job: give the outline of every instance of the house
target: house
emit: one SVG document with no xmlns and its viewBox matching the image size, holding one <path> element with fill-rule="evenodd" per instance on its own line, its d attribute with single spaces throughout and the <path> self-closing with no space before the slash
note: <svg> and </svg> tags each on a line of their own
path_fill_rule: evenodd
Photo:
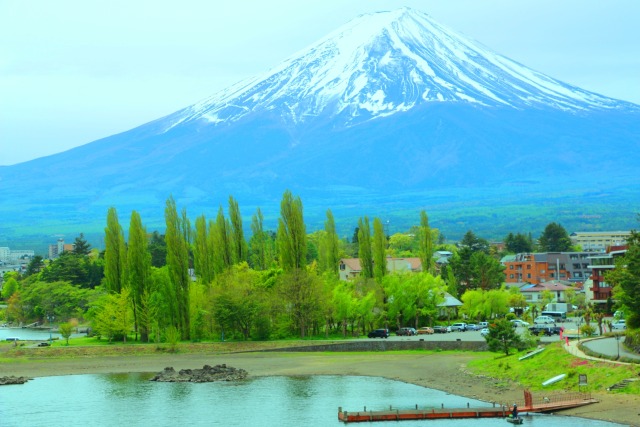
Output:
<svg viewBox="0 0 640 427">
<path fill-rule="evenodd" d="M 422 271 L 420 258 L 415 257 L 399 258 L 387 257 L 386 259 L 388 272 L 417 272 Z M 339 260 L 339 274 L 340 280 L 346 281 L 351 280 L 359 276 L 362 270 L 359 258 L 344 258 Z"/>
<path fill-rule="evenodd" d="M 536 284 L 528 284 L 521 287 L 520 290 L 527 303 L 533 304 L 543 301 L 543 291 L 550 291 L 554 298 L 554 302 L 566 302 L 566 291 L 569 289 L 577 290 L 570 282 L 562 281 L 552 281 Z"/>
</svg>

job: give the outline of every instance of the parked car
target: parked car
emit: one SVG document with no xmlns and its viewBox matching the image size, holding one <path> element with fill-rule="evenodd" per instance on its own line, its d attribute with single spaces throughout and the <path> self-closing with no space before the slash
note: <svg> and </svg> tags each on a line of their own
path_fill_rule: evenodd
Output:
<svg viewBox="0 0 640 427">
<path fill-rule="evenodd" d="M 554 335 L 554 327 L 546 325 L 547 324 L 537 324 L 529 328 L 529 330 L 532 334 L 537 335 L 543 335 L 550 336 Z M 558 334 L 559 332 L 559 327 L 558 329 Z"/>
<path fill-rule="evenodd" d="M 412 336 L 417 335 L 417 332 L 415 328 L 409 327 L 402 327 L 397 330 L 396 335 L 401 336 Z"/>
<path fill-rule="evenodd" d="M 626 321 L 623 319 L 622 319 L 615 321 L 612 325 L 612 329 L 617 330 L 625 330 L 626 328 Z"/>
<path fill-rule="evenodd" d="M 549 316 L 539 316 L 534 320 L 534 324 L 555 324 L 555 319 Z"/>
<path fill-rule="evenodd" d="M 481 329 L 488 328 L 489 324 L 488 322 L 484 321 L 478 323 L 478 327 Z"/>
<path fill-rule="evenodd" d="M 529 327 L 530 325 L 529 323 L 524 321 L 520 319 L 513 319 L 511 321 L 514 327 Z"/>
<path fill-rule="evenodd" d="M 435 326 L 433 327 L 434 333 L 445 333 L 450 332 L 448 327 L 446 326 Z"/>
<path fill-rule="evenodd" d="M 478 325 L 471 323 L 472 324 L 467 324 L 467 329 L 473 331 L 475 331 L 481 329 Z"/>
<path fill-rule="evenodd" d="M 489 330 L 488 328 L 484 328 L 480 330 L 481 335 L 484 336 L 488 335 L 489 334 Z"/>
<path fill-rule="evenodd" d="M 387 329 L 376 329 L 368 333 L 368 338 L 387 338 L 389 337 L 389 333 Z"/>
<path fill-rule="evenodd" d="M 434 329 L 430 327 L 422 327 L 417 330 L 417 334 L 419 335 L 428 334 L 434 334 Z"/>
<path fill-rule="evenodd" d="M 451 331 L 456 331 L 463 332 L 467 330 L 467 324 L 463 322 L 458 322 L 460 323 L 455 323 L 451 325 Z"/>
<path fill-rule="evenodd" d="M 50 343 L 45 341 L 38 343 L 37 347 L 45 347 L 50 346 Z"/>
</svg>

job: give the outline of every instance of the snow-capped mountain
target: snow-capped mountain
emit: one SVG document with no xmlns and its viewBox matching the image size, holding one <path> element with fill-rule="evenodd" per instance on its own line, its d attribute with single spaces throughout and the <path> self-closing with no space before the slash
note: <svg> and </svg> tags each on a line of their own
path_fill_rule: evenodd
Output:
<svg viewBox="0 0 640 427">
<path fill-rule="evenodd" d="M 304 122 L 321 115 L 336 117 L 345 124 L 404 112 L 422 104 L 437 102 L 458 102 L 481 106 L 495 106 L 515 108 L 555 108 L 564 110 L 603 109 L 622 108 L 620 102 L 563 83 L 511 60 L 433 21 L 428 15 L 406 8 L 394 11 L 362 15 L 327 36 L 323 39 L 264 74 L 240 83 L 180 112 L 168 126 L 174 126 L 185 121 L 202 119 L 214 123 L 227 123 L 254 113 L 272 110 L 279 112 L 284 120 L 294 123 Z"/>
<path fill-rule="evenodd" d="M 620 217 L 636 218 L 630 209 L 640 198 L 637 182 L 640 160 L 640 106 L 585 91 L 532 70 L 450 30 L 420 12 L 404 9 L 361 16 L 261 76 L 239 83 L 185 109 L 123 133 L 55 155 L 0 169 L 0 200 L 12 203 L 0 203 L 0 235 L 37 227 L 51 233 L 55 227 L 79 231 L 102 230 L 107 209 L 114 205 L 123 213 L 136 209 L 147 223 L 161 229 L 164 203 L 170 195 L 195 214 L 216 212 L 231 193 L 249 216 L 257 206 L 267 215 L 276 216 L 282 191 L 289 189 L 303 198 L 306 217 L 322 217 L 328 207 L 338 216 L 392 215 L 426 207 L 432 212 L 447 208 L 445 213 L 431 217 L 438 228 L 473 226 L 465 221 L 454 221 L 452 212 L 473 203 L 479 209 L 494 209 L 493 215 L 473 215 L 478 218 L 499 218 L 501 224 L 556 220 L 542 216 L 538 208 L 550 200 L 565 212 L 573 212 L 578 205 L 590 217 L 604 205 Z M 496 216 L 495 207 L 516 204 L 521 207 Z M 631 227 L 620 222 L 616 229 Z"/>
</svg>

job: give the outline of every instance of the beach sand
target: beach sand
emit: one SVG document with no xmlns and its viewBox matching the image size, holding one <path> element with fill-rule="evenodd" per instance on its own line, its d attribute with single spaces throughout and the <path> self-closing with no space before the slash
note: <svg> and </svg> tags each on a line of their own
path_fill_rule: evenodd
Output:
<svg viewBox="0 0 640 427">
<path fill-rule="evenodd" d="M 454 353 L 397 353 L 391 352 L 363 353 L 260 352 L 228 353 L 204 353 L 127 355 L 87 356 L 72 358 L 54 358 L 34 356 L 22 356 L 13 360 L 7 357 L 0 365 L 0 376 L 26 376 L 32 378 L 61 375 L 108 373 L 159 372 L 166 367 L 172 367 L 177 370 L 199 368 L 205 365 L 225 364 L 248 371 L 250 376 L 344 375 L 378 376 L 440 390 L 454 394 L 485 401 L 508 405 L 523 402 L 523 388 L 517 384 L 474 375 L 467 372 L 465 365 L 475 357 L 472 352 Z M 593 393 L 599 403 L 560 412 L 560 414 L 610 421 L 632 426 L 640 426 L 640 396 L 603 393 Z M 400 402 L 389 402 L 391 406 Z"/>
</svg>

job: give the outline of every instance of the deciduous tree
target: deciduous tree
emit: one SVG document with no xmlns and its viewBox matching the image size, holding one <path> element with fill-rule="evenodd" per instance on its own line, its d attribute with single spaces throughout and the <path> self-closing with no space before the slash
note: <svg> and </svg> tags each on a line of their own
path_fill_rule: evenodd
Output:
<svg viewBox="0 0 640 427">
<path fill-rule="evenodd" d="M 358 253 L 361 267 L 361 275 L 367 278 L 373 278 L 374 274 L 373 269 L 373 259 L 371 241 L 371 237 L 369 221 L 368 217 L 365 216 L 364 218 L 360 218 L 358 222 L 358 245 L 359 249 Z"/>
<path fill-rule="evenodd" d="M 387 243 L 387 239 L 385 235 L 382 223 L 379 218 L 374 218 L 374 230 L 372 246 L 372 254 L 374 266 L 374 277 L 379 284 L 382 283 L 382 279 L 387 273 L 386 251 Z"/>
<path fill-rule="evenodd" d="M 105 252 L 104 256 L 105 260 L 105 286 L 109 292 L 118 293 L 122 290 L 126 283 L 127 278 L 126 273 L 126 250 L 123 230 L 119 222 L 117 212 L 115 206 L 108 209 L 107 218 L 107 226 L 105 229 Z"/>
</svg>

